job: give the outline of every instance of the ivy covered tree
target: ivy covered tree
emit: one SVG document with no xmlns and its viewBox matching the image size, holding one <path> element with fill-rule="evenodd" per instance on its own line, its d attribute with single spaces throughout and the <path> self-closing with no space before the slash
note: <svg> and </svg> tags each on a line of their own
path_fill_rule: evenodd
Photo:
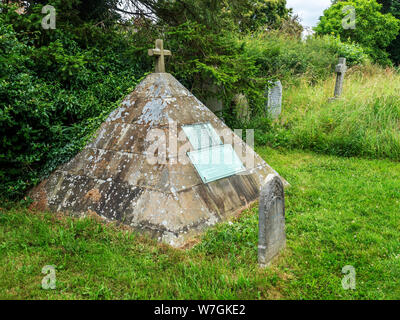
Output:
<svg viewBox="0 0 400 320">
<path fill-rule="evenodd" d="M 261 27 L 267 27 L 276 28 L 289 18 L 290 10 L 286 8 L 286 0 L 180 0 L 172 1 L 168 0 L 124 0 L 119 2 L 119 6 L 114 8 L 118 12 L 122 13 L 128 16 L 139 16 L 172 26 L 177 26 L 183 23 L 190 22 L 198 23 L 208 27 L 210 29 L 216 29 L 220 30 L 230 26 L 236 26 L 241 32 L 253 31 Z"/>
<path fill-rule="evenodd" d="M 381 12 L 382 6 L 375 0 L 352 0 L 348 1 L 334 1 L 331 7 L 324 11 L 324 15 L 320 19 L 320 21 L 315 30 L 318 35 L 330 34 L 335 35 L 340 37 L 342 41 L 354 42 L 362 45 L 376 62 L 385 65 L 390 64 L 389 54 L 386 50 L 399 33 L 400 27 L 400 20 L 397 19 L 390 13 L 385 14 Z M 343 22 L 348 13 L 344 8 L 347 6 L 354 6 L 356 13 L 356 25 L 354 29 L 344 29 Z"/>
</svg>

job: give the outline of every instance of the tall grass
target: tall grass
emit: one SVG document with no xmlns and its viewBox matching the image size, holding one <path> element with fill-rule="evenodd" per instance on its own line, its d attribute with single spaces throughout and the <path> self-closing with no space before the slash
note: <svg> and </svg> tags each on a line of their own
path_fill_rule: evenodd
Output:
<svg viewBox="0 0 400 320">
<path fill-rule="evenodd" d="M 346 75 L 344 86 L 344 92 L 341 98 L 330 102 L 329 99 L 333 94 L 335 80 L 334 76 L 313 86 L 305 79 L 299 86 L 287 88 L 284 92 L 284 111 L 279 123 L 270 135 L 275 143 L 303 149 L 309 149 L 319 152 L 344 156 L 360 156 L 372 158 L 388 158 L 400 161 L 400 74 L 392 69 L 385 70 L 369 65 L 362 67 L 353 67 Z"/>
<path fill-rule="evenodd" d="M 369 59 L 362 49 L 354 44 L 343 43 L 337 38 L 331 36 L 317 37 L 310 37 L 303 40 L 299 38 L 277 32 L 277 31 L 266 32 L 253 34 L 244 38 L 241 43 L 245 45 L 247 55 L 253 57 L 257 64 L 261 64 L 265 76 L 276 77 L 290 84 L 297 84 L 301 78 L 306 78 L 313 82 L 328 78 L 334 69 L 339 57 L 345 57 L 349 66 L 368 64 Z"/>
</svg>

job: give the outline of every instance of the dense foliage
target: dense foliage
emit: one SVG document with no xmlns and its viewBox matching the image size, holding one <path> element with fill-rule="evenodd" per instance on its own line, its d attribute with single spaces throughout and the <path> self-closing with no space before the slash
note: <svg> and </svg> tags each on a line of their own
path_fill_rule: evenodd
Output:
<svg viewBox="0 0 400 320">
<path fill-rule="evenodd" d="M 107 42 L 107 48 L 98 46 L 84 49 L 78 44 L 73 35 L 58 29 L 51 35 L 52 39 L 48 45 L 36 46 L 32 44 L 42 36 L 38 31 L 21 31 L 17 34 L 11 24 L 5 23 L 3 14 L 0 18 L 0 164 L 1 195 L 17 196 L 28 186 L 36 182 L 40 174 L 48 172 L 77 152 L 84 143 L 86 137 L 115 106 L 116 102 L 129 92 L 148 67 L 135 53 L 136 48 L 115 32 Z M 31 26 L 27 20 L 36 16 L 16 16 L 15 25 L 20 27 L 25 24 Z"/>
<path fill-rule="evenodd" d="M 224 29 L 235 29 L 242 32 L 254 31 L 261 27 L 278 28 L 289 16 L 289 11 L 286 7 L 286 0 L 198 0 L 182 0 L 178 1 L 162 0 L 127 0 L 125 1 L 120 1 L 124 9 L 114 8 L 118 12 L 122 12 L 129 17 L 133 16 L 142 20 L 146 19 L 155 21 L 159 24 L 171 26 L 178 26 L 189 21 L 201 24 L 219 32 Z"/>
<path fill-rule="evenodd" d="M 391 13 L 395 18 L 400 19 L 400 1 L 398 0 L 376 0 L 379 1 L 377 2 L 382 4 L 382 10 L 381 8 L 382 13 Z M 397 36 L 391 43 L 387 49 L 390 55 L 391 60 L 397 65 L 400 65 L 400 32 Z"/>
<path fill-rule="evenodd" d="M 400 27 L 400 21 L 390 14 L 382 14 L 380 11 L 382 6 L 374 0 L 353 0 L 349 1 L 338 1 L 325 11 L 314 31 L 321 35 L 328 34 L 338 35 L 343 41 L 355 42 L 363 46 L 376 62 L 385 65 L 390 64 L 389 55 L 386 50 L 399 33 Z M 348 13 L 344 8 L 348 6 L 355 7 L 356 15 L 356 24 L 354 29 L 345 29 L 342 24 L 344 19 Z"/>
</svg>

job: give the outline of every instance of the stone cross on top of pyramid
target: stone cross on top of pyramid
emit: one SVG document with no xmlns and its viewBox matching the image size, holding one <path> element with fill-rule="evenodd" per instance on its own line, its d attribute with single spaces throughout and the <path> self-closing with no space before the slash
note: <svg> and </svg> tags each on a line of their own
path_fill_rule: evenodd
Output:
<svg viewBox="0 0 400 320">
<path fill-rule="evenodd" d="M 165 73 L 165 65 L 164 56 L 171 56 L 171 51 L 167 50 L 164 50 L 163 45 L 163 40 L 159 39 L 157 39 L 155 45 L 156 43 L 156 48 L 154 49 L 149 49 L 148 52 L 149 56 L 156 56 L 157 58 L 155 70 L 156 73 Z"/>
</svg>

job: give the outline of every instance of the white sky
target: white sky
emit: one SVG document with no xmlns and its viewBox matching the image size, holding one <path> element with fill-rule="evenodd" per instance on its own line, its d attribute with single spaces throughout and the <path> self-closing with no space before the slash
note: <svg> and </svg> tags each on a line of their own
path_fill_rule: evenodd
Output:
<svg viewBox="0 0 400 320">
<path fill-rule="evenodd" d="M 312 27 L 316 26 L 317 22 L 319 21 L 319 17 L 323 15 L 323 11 L 328 8 L 331 4 L 331 0 L 287 0 L 287 8 L 293 8 L 293 12 L 298 14 L 302 21 L 302 25 L 306 27 Z"/>
</svg>

